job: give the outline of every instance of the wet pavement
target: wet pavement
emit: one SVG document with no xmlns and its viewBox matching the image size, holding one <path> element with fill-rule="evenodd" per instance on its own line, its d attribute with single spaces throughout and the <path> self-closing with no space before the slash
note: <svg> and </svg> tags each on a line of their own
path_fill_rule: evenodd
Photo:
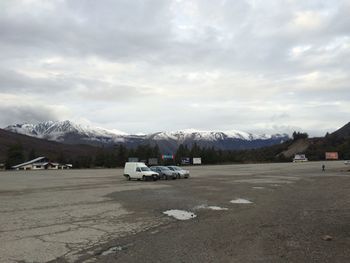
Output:
<svg viewBox="0 0 350 263">
<path fill-rule="evenodd" d="M 204 166 L 190 167 L 191 178 L 187 179 L 151 182 L 127 181 L 122 177 L 122 169 L 18 172 L 0 172 L 0 262 L 143 262 L 349 262 L 350 256 L 350 172 L 342 162 L 326 162 L 326 173 L 321 171 L 322 163 L 303 163 Z M 185 216 L 180 221 L 175 215 Z"/>
</svg>

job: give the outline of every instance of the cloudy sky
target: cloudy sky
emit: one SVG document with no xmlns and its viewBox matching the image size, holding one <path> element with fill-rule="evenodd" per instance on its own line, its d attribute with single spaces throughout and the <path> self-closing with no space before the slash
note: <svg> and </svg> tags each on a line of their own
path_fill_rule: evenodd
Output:
<svg viewBox="0 0 350 263">
<path fill-rule="evenodd" d="M 120 130 L 130 133 L 178 130 L 192 128 L 203 130 L 240 130 L 257 133 L 290 132 L 294 130 L 306 131 L 315 136 L 334 130 L 350 121 L 350 1 L 290 0 L 282 1 L 268 0 L 66 0 L 0 0 L 0 127 L 23 122 L 35 123 L 47 120 L 70 120 L 78 123 Z"/>
</svg>

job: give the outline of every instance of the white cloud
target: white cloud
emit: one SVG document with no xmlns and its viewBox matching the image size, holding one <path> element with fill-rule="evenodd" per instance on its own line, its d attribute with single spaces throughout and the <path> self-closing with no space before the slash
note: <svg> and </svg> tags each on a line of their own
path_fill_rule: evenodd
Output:
<svg viewBox="0 0 350 263">
<path fill-rule="evenodd" d="M 319 30 L 323 23 L 323 17 L 319 12 L 311 11 L 300 11 L 302 12 L 297 12 L 293 21 L 293 25 L 297 27 L 297 29 L 304 30 Z"/>
</svg>

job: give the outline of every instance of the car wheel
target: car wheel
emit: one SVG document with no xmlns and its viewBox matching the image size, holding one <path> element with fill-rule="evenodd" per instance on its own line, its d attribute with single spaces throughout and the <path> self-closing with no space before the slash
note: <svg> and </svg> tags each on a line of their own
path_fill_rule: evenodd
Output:
<svg viewBox="0 0 350 263">
<path fill-rule="evenodd" d="M 127 179 L 129 182 L 131 179 L 131 178 L 128 174 Z"/>
<path fill-rule="evenodd" d="M 177 179 L 180 179 L 181 178 L 179 173 L 178 175 L 177 173 Z"/>
<path fill-rule="evenodd" d="M 145 181 L 146 181 L 146 177 L 147 176 L 143 175 L 142 180 Z"/>
</svg>

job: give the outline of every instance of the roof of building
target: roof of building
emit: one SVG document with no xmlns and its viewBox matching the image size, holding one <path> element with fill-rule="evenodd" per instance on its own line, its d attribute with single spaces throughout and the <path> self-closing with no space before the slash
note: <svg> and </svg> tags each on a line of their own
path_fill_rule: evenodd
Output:
<svg viewBox="0 0 350 263">
<path fill-rule="evenodd" d="M 37 165 L 45 166 L 49 164 L 56 166 L 60 165 L 58 164 L 60 163 L 50 162 L 40 162 L 36 163 L 31 163 L 35 166 L 39 166 Z"/>
<path fill-rule="evenodd" d="M 23 163 L 13 166 L 12 167 L 13 169 L 20 168 L 20 167 L 35 163 L 37 163 L 45 159 L 47 159 L 47 157 L 40 157 L 36 158 L 27 162 Z"/>
</svg>

